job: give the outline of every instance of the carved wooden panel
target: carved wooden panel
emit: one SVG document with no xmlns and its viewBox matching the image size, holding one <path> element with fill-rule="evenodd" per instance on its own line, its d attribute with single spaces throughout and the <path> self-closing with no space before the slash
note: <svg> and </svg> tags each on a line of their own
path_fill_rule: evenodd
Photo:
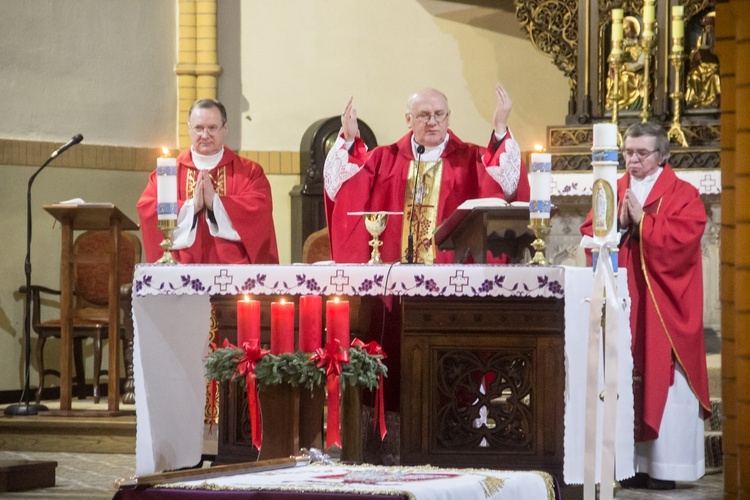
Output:
<svg viewBox="0 0 750 500">
<path fill-rule="evenodd" d="M 402 411 L 401 464 L 430 464 L 440 466 L 521 469 L 542 469 L 561 477 L 563 462 L 564 364 L 564 317 L 562 300 L 509 298 L 455 298 L 404 297 L 403 304 L 401 407 Z"/>
</svg>

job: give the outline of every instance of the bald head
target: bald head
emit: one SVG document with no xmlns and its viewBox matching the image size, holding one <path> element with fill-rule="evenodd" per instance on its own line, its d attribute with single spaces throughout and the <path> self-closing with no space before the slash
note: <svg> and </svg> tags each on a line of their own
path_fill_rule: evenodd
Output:
<svg viewBox="0 0 750 500">
<path fill-rule="evenodd" d="M 442 100 L 446 111 L 448 108 L 448 104 L 447 97 L 441 92 L 432 88 L 425 88 L 416 92 L 409 97 L 407 101 L 407 112 L 413 113 L 413 111 L 415 104 L 424 100 Z"/>
<path fill-rule="evenodd" d="M 446 96 L 442 93 L 432 88 L 425 88 L 413 94 L 408 100 L 406 117 L 407 125 L 413 132 L 415 141 L 419 144 L 428 147 L 434 147 L 442 143 L 446 136 L 449 125 L 449 116 L 450 112 Z"/>
</svg>

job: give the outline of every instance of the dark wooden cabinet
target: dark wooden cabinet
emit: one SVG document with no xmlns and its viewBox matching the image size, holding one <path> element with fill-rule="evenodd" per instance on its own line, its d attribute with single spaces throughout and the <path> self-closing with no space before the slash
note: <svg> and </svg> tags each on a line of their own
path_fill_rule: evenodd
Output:
<svg viewBox="0 0 750 500">
<path fill-rule="evenodd" d="M 404 297 L 402 301 L 401 396 L 401 464 L 428 464 L 439 466 L 529 470 L 541 469 L 561 477 L 563 468 L 564 400 L 565 369 L 564 364 L 564 322 L 563 301 L 557 299 Z"/>
</svg>

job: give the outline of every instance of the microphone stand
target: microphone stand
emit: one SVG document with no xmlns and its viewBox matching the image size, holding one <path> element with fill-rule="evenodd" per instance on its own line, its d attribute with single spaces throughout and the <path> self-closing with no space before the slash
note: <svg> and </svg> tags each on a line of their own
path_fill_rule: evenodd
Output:
<svg viewBox="0 0 750 500">
<path fill-rule="evenodd" d="M 419 180 L 419 175 L 421 163 L 421 155 L 425 152 L 425 147 L 422 145 L 418 145 L 417 150 L 418 154 L 416 168 L 416 173 L 414 181 L 414 187 L 411 211 L 409 221 L 409 231 L 407 239 L 407 251 L 405 256 L 406 262 L 410 264 L 414 263 L 413 223 L 415 204 L 417 196 L 417 184 Z"/>
<path fill-rule="evenodd" d="M 31 301 L 32 297 L 31 284 L 31 261 L 30 257 L 31 251 L 32 227 L 31 200 L 31 187 L 38 174 L 61 153 L 82 140 L 82 136 L 79 134 L 66 144 L 54 152 L 34 174 L 29 179 L 27 190 L 27 230 L 25 268 L 26 286 L 26 300 L 24 330 L 25 354 L 25 362 L 24 387 L 22 395 L 22 403 L 11 405 L 4 410 L 4 416 L 25 416 L 36 415 L 40 412 L 49 410 L 46 406 L 39 404 L 30 404 L 30 382 L 31 348 L 30 344 L 31 336 Z"/>
</svg>

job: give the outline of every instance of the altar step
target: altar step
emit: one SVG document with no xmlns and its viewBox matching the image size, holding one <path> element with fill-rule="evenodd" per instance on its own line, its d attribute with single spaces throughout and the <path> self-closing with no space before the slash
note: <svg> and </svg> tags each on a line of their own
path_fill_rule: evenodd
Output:
<svg viewBox="0 0 750 500">
<path fill-rule="evenodd" d="M 91 409 L 81 411 L 81 416 L 47 416 L 43 414 L 32 416 L 0 416 L 0 449 L 10 451 L 91 453 L 135 454 L 136 418 L 134 414 L 123 416 L 82 416 L 90 413 Z M 121 409 L 134 409 L 133 405 L 121 405 Z M 92 402 L 92 407 L 100 406 L 106 410 L 106 401 L 95 406 Z M 44 402 L 50 409 L 54 409 L 54 403 Z M 74 409 L 79 405 L 74 404 Z"/>
</svg>

